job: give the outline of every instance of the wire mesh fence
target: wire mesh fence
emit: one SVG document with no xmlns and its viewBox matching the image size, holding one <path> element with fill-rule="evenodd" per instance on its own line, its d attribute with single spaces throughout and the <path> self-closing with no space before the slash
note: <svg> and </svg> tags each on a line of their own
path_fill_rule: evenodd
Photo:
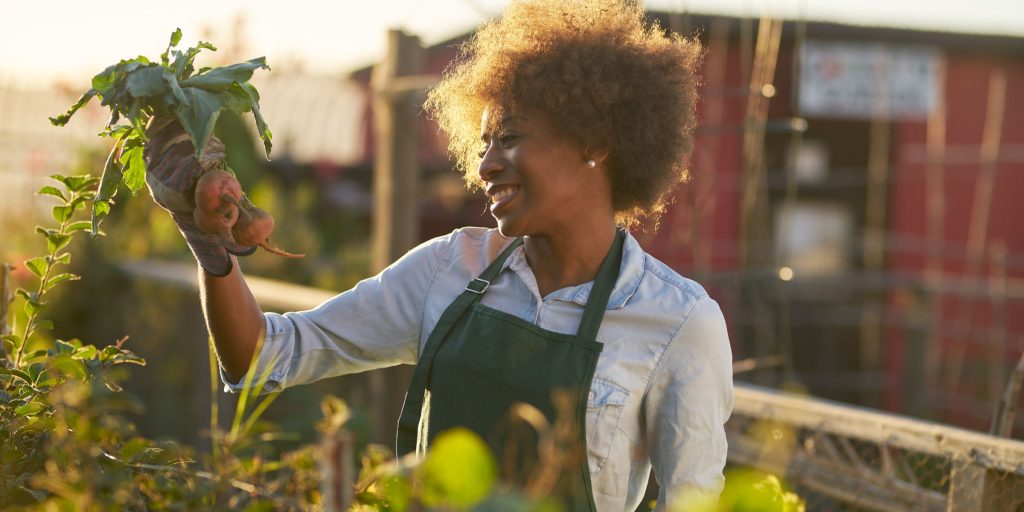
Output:
<svg viewBox="0 0 1024 512">
<path fill-rule="evenodd" d="M 782 475 L 806 502 L 808 511 L 956 511 L 1015 512 L 1024 510 L 1024 443 L 913 419 L 747 385 L 737 385 L 735 413 L 729 423 L 730 465 L 747 467 Z"/>
</svg>

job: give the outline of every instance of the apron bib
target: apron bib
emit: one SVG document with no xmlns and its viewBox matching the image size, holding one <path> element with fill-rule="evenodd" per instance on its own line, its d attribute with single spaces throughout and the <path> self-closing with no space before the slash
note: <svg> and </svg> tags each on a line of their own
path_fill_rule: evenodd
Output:
<svg viewBox="0 0 1024 512">
<path fill-rule="evenodd" d="M 467 427 L 489 443 L 497 458 L 499 471 L 523 478 L 539 470 L 536 435 L 523 428 L 523 423 L 510 421 L 509 411 L 516 403 L 527 403 L 543 413 L 549 425 L 570 420 L 574 446 L 558 446 L 560 453 L 572 454 L 565 461 L 555 493 L 571 511 L 594 511 L 587 457 L 585 419 L 588 395 L 602 345 L 596 338 L 610 294 L 618 275 L 625 232 L 618 230 L 611 250 L 603 261 L 593 286 L 577 333 L 572 335 L 548 331 L 515 316 L 483 305 L 481 298 L 513 250 L 523 243 L 518 238 L 498 256 L 445 310 L 427 341 L 413 375 L 398 426 L 397 451 L 399 456 L 415 451 L 422 456 L 436 434 L 454 427 Z M 562 404 L 561 419 L 556 401 Z"/>
</svg>

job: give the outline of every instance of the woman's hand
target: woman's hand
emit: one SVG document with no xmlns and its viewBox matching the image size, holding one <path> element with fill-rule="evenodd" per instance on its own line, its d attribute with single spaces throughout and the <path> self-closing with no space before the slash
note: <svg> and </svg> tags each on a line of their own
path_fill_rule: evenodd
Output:
<svg viewBox="0 0 1024 512">
<path fill-rule="evenodd" d="M 155 202 L 169 212 L 171 216 L 200 266 L 209 274 L 220 277 L 228 275 L 233 267 L 230 254 L 247 255 L 255 251 L 256 246 L 243 246 L 236 244 L 228 237 L 206 234 L 196 224 L 192 214 L 195 208 L 194 191 L 199 176 L 208 169 L 224 168 L 225 150 L 223 143 L 215 137 L 211 137 L 201 157 L 197 160 L 191 140 L 179 123 L 171 117 L 156 118 L 147 131 L 148 142 L 144 154 L 147 169 L 146 181 Z"/>
</svg>

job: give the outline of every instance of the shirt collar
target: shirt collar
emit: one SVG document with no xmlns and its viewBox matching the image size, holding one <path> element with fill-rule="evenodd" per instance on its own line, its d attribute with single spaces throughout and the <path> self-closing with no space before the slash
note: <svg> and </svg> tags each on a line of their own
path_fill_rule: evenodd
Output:
<svg viewBox="0 0 1024 512">
<path fill-rule="evenodd" d="M 636 239 L 627 231 L 623 246 L 623 251 L 619 274 L 610 296 L 607 309 L 619 309 L 623 307 L 637 290 L 644 273 L 644 264 L 645 254 Z M 560 289 L 553 292 L 545 298 L 573 302 L 585 307 L 594 284 L 592 281 L 578 286 Z M 524 270 L 533 273 L 528 269 L 529 265 L 525 256 L 524 246 L 517 247 L 503 265 L 502 271 L 509 268 L 518 273 Z"/>
</svg>

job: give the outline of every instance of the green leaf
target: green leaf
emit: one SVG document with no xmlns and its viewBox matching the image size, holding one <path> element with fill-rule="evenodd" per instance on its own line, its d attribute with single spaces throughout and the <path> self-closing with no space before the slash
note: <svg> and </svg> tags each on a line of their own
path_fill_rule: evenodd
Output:
<svg viewBox="0 0 1024 512">
<path fill-rule="evenodd" d="M 55 352 L 57 355 L 62 354 L 69 354 L 74 352 L 82 346 L 79 340 L 74 340 L 67 341 L 61 340 L 56 340 L 55 345 Z"/>
<path fill-rule="evenodd" d="M 62 273 L 52 277 L 48 279 L 46 284 L 45 291 L 48 291 L 59 283 L 70 280 L 80 280 L 81 276 L 71 273 Z"/>
<path fill-rule="evenodd" d="M 45 366 L 40 363 L 33 363 L 27 367 L 26 371 L 31 377 L 34 382 L 38 382 L 43 374 L 45 370 Z"/>
<path fill-rule="evenodd" d="M 71 260 L 71 253 L 63 253 L 50 258 L 48 256 L 51 265 L 56 263 L 65 264 L 69 264 Z"/>
<path fill-rule="evenodd" d="M 485 498 L 490 492 L 496 480 L 497 468 L 494 457 L 486 443 L 470 430 L 460 427 L 440 433 L 435 439 L 422 465 L 418 468 L 421 476 L 423 502 L 429 507 L 448 508 L 471 508 Z"/>
<path fill-rule="evenodd" d="M 180 41 L 182 36 L 181 29 L 177 27 L 173 33 L 172 31 L 167 49 L 161 54 L 161 62 L 163 66 L 167 66 L 169 59 L 169 55 L 171 48 L 176 47 Z"/>
<path fill-rule="evenodd" d="M 124 87 L 124 82 L 123 78 L 138 68 L 151 64 L 146 56 L 139 56 L 133 59 L 125 59 L 114 65 L 107 68 L 102 72 L 94 76 L 92 83 L 94 89 L 98 90 L 98 95 L 102 98 L 101 105 L 113 107 L 118 104 L 127 103 L 128 99 Z M 116 108 L 112 108 L 112 116 L 108 122 L 108 126 L 114 125 L 118 119 L 118 112 Z"/>
<path fill-rule="evenodd" d="M 46 405 L 36 402 L 30 402 L 15 409 L 15 413 L 20 416 L 33 416 L 38 414 L 46 409 Z"/>
<path fill-rule="evenodd" d="M 19 288 L 15 291 L 17 295 L 27 302 L 38 302 L 39 298 L 38 294 L 33 292 L 28 291 L 23 288 Z"/>
<path fill-rule="evenodd" d="M 40 256 L 41 257 L 36 257 L 24 262 L 25 266 L 34 274 L 41 279 L 49 267 L 46 257 Z"/>
<path fill-rule="evenodd" d="M 44 329 L 51 330 L 54 328 L 53 320 L 40 320 L 36 322 L 35 327 Z"/>
<path fill-rule="evenodd" d="M 50 117 L 49 120 L 53 126 L 64 126 L 77 111 L 87 104 L 90 99 L 98 94 L 99 91 L 95 88 L 91 88 L 85 93 L 71 106 L 67 112 L 56 117 Z"/>
<path fill-rule="evenodd" d="M 78 192 L 82 190 L 86 187 L 95 182 L 95 178 L 89 175 L 64 176 L 59 174 L 56 174 L 49 177 L 64 184 L 70 192 Z"/>
<path fill-rule="evenodd" d="M 108 345 L 101 350 L 100 355 L 100 360 L 105 363 L 116 364 L 128 363 L 146 366 L 145 360 L 128 350 L 120 348 L 114 345 Z"/>
<path fill-rule="evenodd" d="M 166 105 L 163 107 L 170 109 L 171 106 L 178 106 L 186 104 L 188 100 L 185 96 L 176 76 L 173 72 L 167 71 L 163 76 L 163 78 L 167 84 L 170 94 L 173 99 L 173 103 L 165 101 Z"/>
<path fill-rule="evenodd" d="M 17 350 L 17 348 L 21 341 L 21 336 L 14 334 L 10 334 L 8 335 L 0 336 L 0 340 L 7 348 L 8 352 L 13 352 Z"/>
<path fill-rule="evenodd" d="M 22 370 L 13 368 L 0 368 L 0 374 L 10 375 L 23 381 L 27 384 L 32 385 L 33 381 L 32 377 L 29 374 Z"/>
<path fill-rule="evenodd" d="M 32 362 L 49 357 L 48 351 L 40 349 L 41 350 L 36 350 L 26 354 L 24 361 L 28 362 Z"/>
<path fill-rule="evenodd" d="M 196 158 L 200 157 L 212 133 L 217 120 L 224 105 L 219 95 L 200 89 L 192 87 L 183 89 L 187 102 L 179 106 L 175 113 L 177 118 L 191 138 L 196 150 Z"/>
<path fill-rule="evenodd" d="M 117 125 L 109 128 L 103 131 L 98 134 L 100 136 L 113 137 L 111 138 L 119 139 L 123 136 L 129 131 L 133 129 L 133 127 L 129 125 Z"/>
<path fill-rule="evenodd" d="M 91 345 L 86 345 L 76 350 L 72 356 L 74 359 L 83 360 L 90 360 L 96 358 L 98 350 L 95 346 L 90 344 Z"/>
<path fill-rule="evenodd" d="M 74 211 L 74 207 L 69 205 L 67 206 L 62 206 L 58 205 L 53 207 L 51 211 L 53 218 L 59 223 L 64 223 L 70 218 Z"/>
<path fill-rule="evenodd" d="M 77 221 L 69 224 L 65 229 L 65 233 L 72 234 L 81 231 L 88 230 L 92 227 L 90 221 Z"/>
<path fill-rule="evenodd" d="M 94 91 L 101 93 L 106 94 L 108 90 L 112 88 L 117 77 L 117 64 L 108 67 L 93 77 L 91 85 Z"/>
<path fill-rule="evenodd" d="M 258 103 L 259 97 L 257 90 L 251 85 L 247 83 L 239 84 L 249 97 L 251 102 L 250 106 L 256 123 L 259 134 L 264 143 L 266 157 L 269 159 L 270 157 L 272 145 L 272 134 L 260 112 Z"/>
<path fill-rule="evenodd" d="M 26 302 L 24 306 L 25 313 L 31 316 L 36 315 L 43 310 L 46 304 L 42 302 Z"/>
<path fill-rule="evenodd" d="M 140 145 L 129 149 L 121 154 L 121 159 L 124 163 L 124 167 L 122 171 L 124 182 L 134 196 L 145 184 L 145 174 L 146 170 L 143 155 L 143 149 Z"/>
<path fill-rule="evenodd" d="M 225 108 L 241 115 L 251 110 L 251 101 L 249 95 L 240 84 L 233 84 L 231 88 L 226 91 L 221 93 L 221 97 L 225 104 Z"/>
<path fill-rule="evenodd" d="M 121 183 L 123 176 L 121 168 L 118 164 L 118 155 L 122 148 L 126 139 L 132 134 L 133 128 L 126 128 L 118 140 L 111 149 L 104 164 L 104 169 L 94 202 L 93 215 L 93 231 L 97 231 L 99 222 L 97 218 L 97 204 L 101 202 L 105 203 L 116 192 L 117 186 Z"/>
<path fill-rule="evenodd" d="M 129 93 L 137 98 L 152 96 L 156 96 L 166 91 L 167 87 L 167 83 L 163 76 L 166 71 L 164 67 L 155 64 L 137 69 L 128 75 L 126 82 L 126 88 Z"/>
<path fill-rule="evenodd" d="M 79 194 L 72 199 L 69 205 L 74 211 L 81 209 L 86 203 L 94 198 L 95 194 L 90 191 L 86 191 Z"/>
<path fill-rule="evenodd" d="M 104 217 L 109 214 L 110 208 L 110 203 L 106 200 L 97 200 L 93 202 L 92 222 L 91 220 L 92 228 L 92 237 L 96 238 L 100 236 L 99 225 Z"/>
<path fill-rule="evenodd" d="M 68 199 L 63 191 L 60 190 L 55 187 L 47 185 L 39 189 L 36 195 L 48 195 L 56 197 L 66 202 Z"/>
<path fill-rule="evenodd" d="M 194 87 L 213 92 L 227 91 L 234 83 L 244 83 L 250 80 L 255 70 L 260 69 L 270 69 L 263 56 L 246 62 L 215 68 L 202 75 L 197 75 L 180 82 L 183 88 Z"/>
<path fill-rule="evenodd" d="M 128 103 L 128 111 L 124 114 L 133 127 L 136 134 L 141 135 L 145 129 L 145 123 L 147 119 L 147 115 L 142 111 L 146 98 L 147 97 L 133 97 Z M 144 135 L 142 138 L 145 139 Z"/>
<path fill-rule="evenodd" d="M 71 239 L 70 235 L 59 233 L 53 233 L 46 236 L 47 241 L 48 252 L 54 253 L 67 246 Z"/>
<path fill-rule="evenodd" d="M 179 80 L 183 80 L 189 77 L 193 70 L 193 60 L 204 48 L 213 51 L 218 50 L 214 45 L 204 42 L 199 42 L 197 46 L 188 49 L 184 52 L 174 51 L 175 61 L 169 66 L 175 73 Z"/>
</svg>

